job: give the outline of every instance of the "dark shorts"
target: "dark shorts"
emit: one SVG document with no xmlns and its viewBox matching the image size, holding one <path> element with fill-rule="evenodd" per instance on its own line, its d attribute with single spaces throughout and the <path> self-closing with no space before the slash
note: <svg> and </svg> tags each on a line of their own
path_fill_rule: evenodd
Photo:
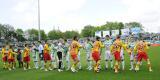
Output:
<svg viewBox="0 0 160 80">
<path fill-rule="evenodd" d="M 23 55 L 19 54 L 17 56 L 17 61 L 22 61 L 22 56 Z"/>
<path fill-rule="evenodd" d="M 62 52 L 58 51 L 57 54 L 59 60 L 62 60 Z"/>
</svg>

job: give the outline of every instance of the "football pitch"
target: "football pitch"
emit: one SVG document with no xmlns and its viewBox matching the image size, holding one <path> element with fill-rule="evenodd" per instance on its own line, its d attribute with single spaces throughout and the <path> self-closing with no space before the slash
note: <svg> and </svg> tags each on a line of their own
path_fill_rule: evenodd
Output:
<svg viewBox="0 0 160 80">
<path fill-rule="evenodd" d="M 82 70 L 80 70 L 76 73 L 72 73 L 71 71 L 67 71 L 59 72 L 56 70 L 46 72 L 42 70 L 39 70 L 33 69 L 25 71 L 22 69 L 18 69 L 10 71 L 2 69 L 2 62 L 0 62 L 0 80 L 160 80 L 160 47 L 150 47 L 148 54 L 149 54 L 149 58 L 150 58 L 153 70 L 153 72 L 149 72 L 148 70 L 147 63 L 143 61 L 143 63 L 141 67 L 140 66 L 140 71 L 138 72 L 131 71 L 129 70 L 130 66 L 129 55 L 127 54 L 125 54 L 125 65 L 126 63 L 125 70 L 123 71 L 121 71 L 117 74 L 115 74 L 113 70 L 105 70 L 104 66 L 105 62 L 104 60 L 102 61 L 101 62 L 102 69 L 99 74 L 92 71 L 94 70 L 90 71 L 86 70 L 87 66 L 86 62 L 85 53 L 82 53 L 81 56 Z"/>
</svg>

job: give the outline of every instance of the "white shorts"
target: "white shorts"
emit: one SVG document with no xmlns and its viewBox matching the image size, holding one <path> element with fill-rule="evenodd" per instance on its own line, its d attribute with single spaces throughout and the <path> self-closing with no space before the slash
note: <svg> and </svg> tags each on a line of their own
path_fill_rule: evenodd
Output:
<svg viewBox="0 0 160 80">
<path fill-rule="evenodd" d="M 124 60 L 124 50 L 121 50 L 120 55 L 121 60 Z"/>
<path fill-rule="evenodd" d="M 50 56 L 51 56 L 51 60 L 52 62 L 56 61 L 56 55 L 52 53 Z"/>
<path fill-rule="evenodd" d="M 69 52 L 67 52 L 66 59 L 67 62 L 71 61 L 70 60 L 70 56 Z"/>
<path fill-rule="evenodd" d="M 105 60 L 113 60 L 113 56 L 110 51 L 105 51 Z"/>
<path fill-rule="evenodd" d="M 92 56 L 91 55 L 91 51 L 86 51 L 86 58 L 87 62 L 89 60 L 91 60 Z"/>
<path fill-rule="evenodd" d="M 134 60 L 134 56 L 133 51 L 130 55 L 130 60 Z"/>
<path fill-rule="evenodd" d="M 33 59 L 33 61 L 38 61 L 38 57 L 37 53 L 33 53 L 33 57 L 32 55 Z"/>
</svg>

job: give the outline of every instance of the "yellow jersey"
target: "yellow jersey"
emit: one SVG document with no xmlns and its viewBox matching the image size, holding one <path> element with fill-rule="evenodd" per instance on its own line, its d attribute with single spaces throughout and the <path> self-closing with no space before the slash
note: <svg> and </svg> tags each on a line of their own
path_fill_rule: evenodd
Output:
<svg viewBox="0 0 160 80">
<path fill-rule="evenodd" d="M 82 47 L 78 42 L 79 41 L 74 41 L 76 40 L 72 41 L 72 42 L 70 46 L 70 54 L 78 54 L 79 48 Z"/>
<path fill-rule="evenodd" d="M 100 51 L 100 48 L 104 47 L 104 46 L 101 41 L 95 41 L 93 45 L 92 52 L 96 51 Z"/>
<path fill-rule="evenodd" d="M 126 51 L 127 47 L 127 44 L 124 44 L 121 40 L 117 39 L 111 46 L 110 49 L 112 53 L 116 52 L 116 51 L 120 52 L 123 47 Z"/>
<path fill-rule="evenodd" d="M 48 44 L 45 44 L 44 47 L 44 54 L 47 53 L 49 53 L 50 50 Z"/>
<path fill-rule="evenodd" d="M 5 48 L 2 48 L 1 53 L 2 53 L 2 57 L 5 57 L 6 56 L 6 52 L 5 54 L 6 51 Z"/>
<path fill-rule="evenodd" d="M 13 53 L 12 49 L 9 49 L 8 52 L 8 59 L 14 59 L 14 55 L 13 57 L 14 51 Z"/>
<path fill-rule="evenodd" d="M 25 47 L 24 50 L 24 57 L 25 57 L 29 56 L 29 52 L 30 52 L 29 48 Z"/>
<path fill-rule="evenodd" d="M 147 43 L 143 42 L 138 42 L 134 48 L 134 51 L 139 53 L 142 52 L 147 52 L 147 51 L 149 48 Z"/>
</svg>

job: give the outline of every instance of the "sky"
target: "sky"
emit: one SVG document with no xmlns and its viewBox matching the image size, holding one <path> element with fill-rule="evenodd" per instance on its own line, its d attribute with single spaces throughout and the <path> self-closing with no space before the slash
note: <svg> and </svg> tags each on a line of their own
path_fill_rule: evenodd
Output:
<svg viewBox="0 0 160 80">
<path fill-rule="evenodd" d="M 139 22 L 144 26 L 144 30 L 148 32 L 156 32 L 154 33 L 160 32 L 160 0 L 40 0 L 41 28 L 41 29 L 45 29 L 46 33 L 53 29 L 58 29 L 58 27 L 61 31 L 72 30 L 81 31 L 85 25 L 90 25 L 97 26 L 105 24 L 108 21 L 114 21 L 123 22 L 125 23 L 134 21 Z M 37 12 L 38 0 L 0 0 L 0 23 L 3 24 L 8 24 L 13 25 L 16 29 L 19 28 L 25 30 L 29 29 L 34 28 L 38 29 L 38 19 Z"/>
</svg>

